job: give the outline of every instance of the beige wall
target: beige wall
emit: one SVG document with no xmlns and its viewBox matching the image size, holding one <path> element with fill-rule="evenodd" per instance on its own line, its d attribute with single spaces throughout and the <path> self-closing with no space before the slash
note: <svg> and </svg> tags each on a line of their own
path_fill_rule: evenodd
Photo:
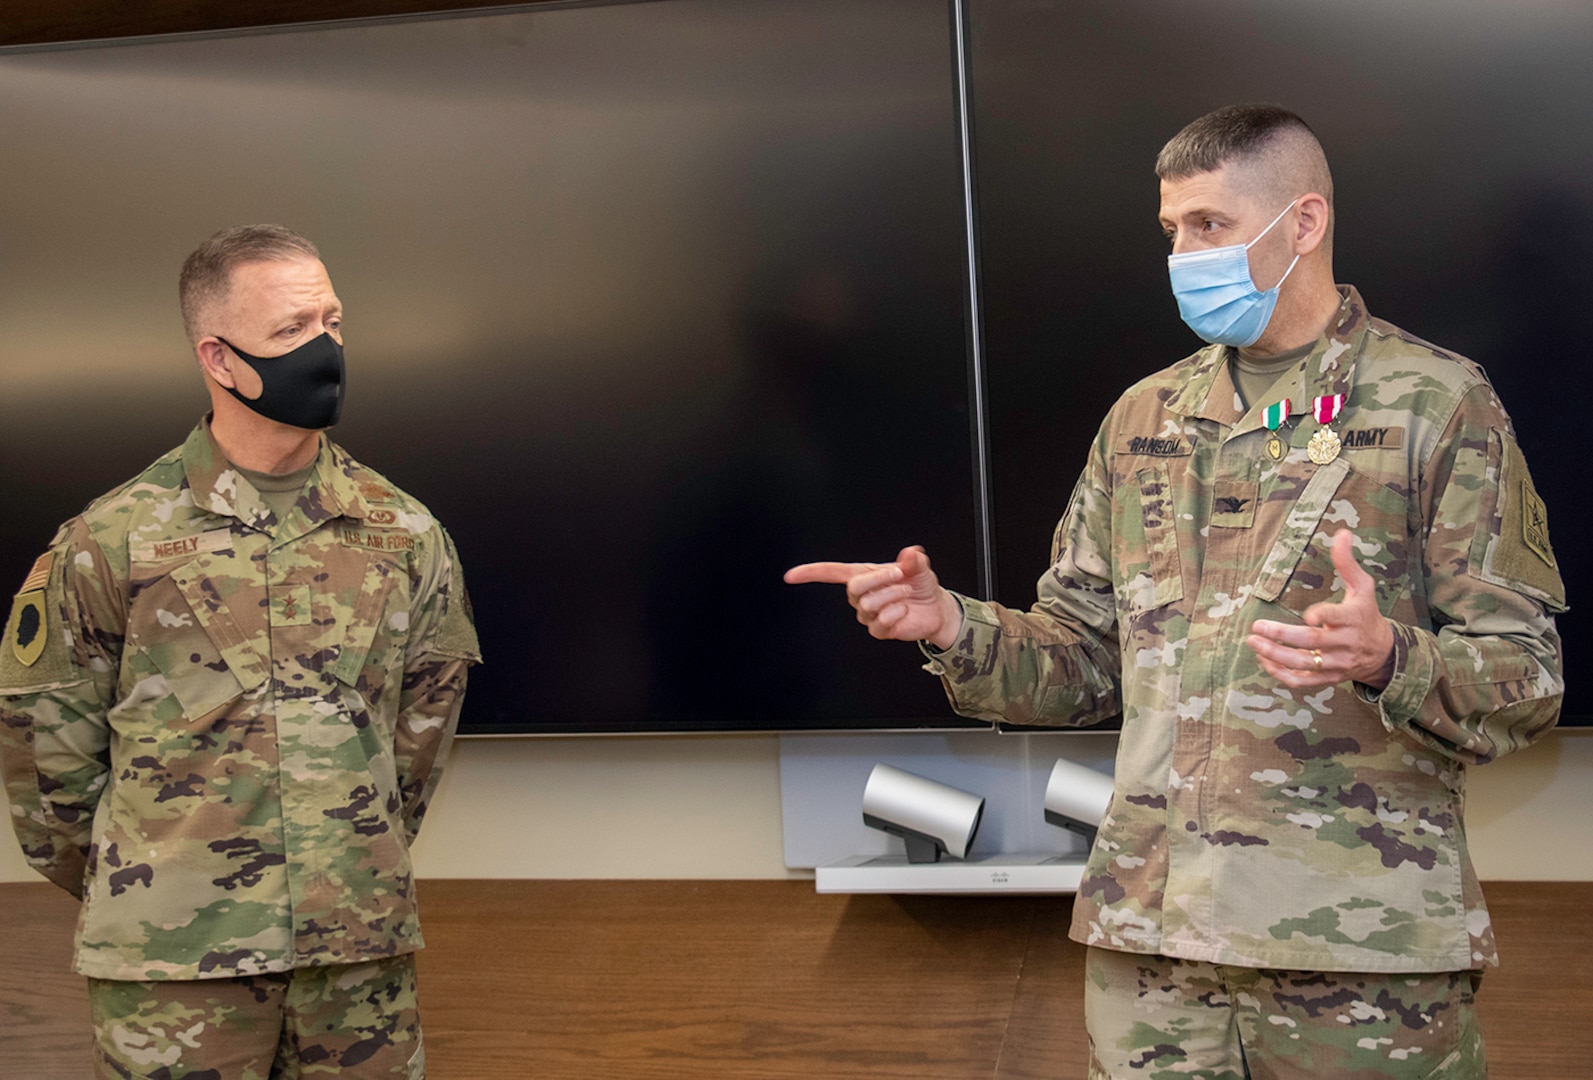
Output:
<svg viewBox="0 0 1593 1080">
<path fill-rule="evenodd" d="M 459 743 L 417 850 L 418 873 L 425 877 L 520 878 L 777 878 L 810 876 L 784 868 L 777 737 L 773 736 L 471 740 Z M 1593 880 L 1593 732 L 1559 733 L 1521 754 L 1472 772 L 1467 820 L 1474 860 L 1484 880 Z M 10 834 L 0 840 L 0 882 L 34 880 Z"/>
</svg>

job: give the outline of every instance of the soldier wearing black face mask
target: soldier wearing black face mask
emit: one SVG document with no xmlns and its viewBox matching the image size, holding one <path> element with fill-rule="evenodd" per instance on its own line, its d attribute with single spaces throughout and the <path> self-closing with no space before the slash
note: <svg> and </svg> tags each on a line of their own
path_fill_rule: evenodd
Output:
<svg viewBox="0 0 1593 1080">
<path fill-rule="evenodd" d="M 413 954 L 421 945 L 410 853 L 458 719 L 468 668 L 480 658 L 453 544 L 426 508 L 324 437 L 340 415 L 344 389 L 341 304 L 310 241 L 274 225 L 218 232 L 187 259 L 181 279 L 182 313 L 214 407 L 183 445 L 66 524 L 22 584 L 0 656 L 0 765 L 20 842 L 34 868 L 83 900 L 73 966 L 88 978 L 97 1076 L 295 1076 L 310 1062 L 319 1075 L 424 1076 Z"/>
<path fill-rule="evenodd" d="M 233 386 L 225 387 L 232 396 L 260 415 L 290 427 L 319 430 L 335 426 L 340 416 L 346 388 L 346 372 L 342 344 L 328 331 L 285 354 L 269 357 L 252 356 L 224 338 L 217 337 L 255 372 L 262 384 L 261 394 L 252 400 L 245 397 Z"/>
</svg>

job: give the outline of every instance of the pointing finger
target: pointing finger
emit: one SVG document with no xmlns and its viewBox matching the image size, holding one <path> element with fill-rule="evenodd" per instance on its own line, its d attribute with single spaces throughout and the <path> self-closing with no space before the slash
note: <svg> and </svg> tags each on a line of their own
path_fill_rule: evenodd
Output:
<svg viewBox="0 0 1593 1080">
<path fill-rule="evenodd" d="M 846 584 L 859 574 L 879 568 L 877 563 L 814 562 L 800 565 L 788 569 L 783 576 L 783 580 L 789 584 L 819 583 Z"/>
</svg>

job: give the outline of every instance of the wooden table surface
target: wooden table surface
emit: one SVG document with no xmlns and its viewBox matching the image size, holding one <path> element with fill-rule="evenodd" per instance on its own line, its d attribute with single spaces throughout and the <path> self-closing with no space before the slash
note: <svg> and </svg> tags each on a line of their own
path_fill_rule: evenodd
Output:
<svg viewBox="0 0 1593 1080">
<path fill-rule="evenodd" d="M 577 1080 L 935 1078 L 1014 1080 L 1083 1077 L 1082 948 L 1065 938 L 1070 897 L 821 896 L 805 881 L 477 881 L 431 880 L 420 885 L 428 948 L 420 956 L 421 997 L 432 1080 L 544 1077 Z M 1493 883 L 1487 887 L 1506 966 L 1487 976 L 1480 999 L 1494 1080 L 1581 1080 L 1593 1055 L 1593 931 L 1586 913 L 1593 902 L 1593 883 Z M 43 883 L 0 885 L 0 1078 L 80 1080 L 88 1076 L 87 1019 L 82 980 L 68 971 L 75 902 Z"/>
</svg>

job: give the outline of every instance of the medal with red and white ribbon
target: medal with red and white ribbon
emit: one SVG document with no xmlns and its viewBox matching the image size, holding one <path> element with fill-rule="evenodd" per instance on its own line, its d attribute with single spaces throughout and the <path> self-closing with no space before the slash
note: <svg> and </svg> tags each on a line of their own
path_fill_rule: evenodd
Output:
<svg viewBox="0 0 1593 1080">
<path fill-rule="evenodd" d="M 1338 435 L 1330 426 L 1343 409 L 1345 394 L 1320 395 L 1314 399 L 1313 412 L 1320 427 L 1312 436 L 1307 447 L 1308 456 L 1312 462 L 1318 465 L 1325 465 L 1333 461 L 1339 454 L 1342 444 Z"/>
<path fill-rule="evenodd" d="M 1284 444 L 1278 430 L 1287 419 L 1291 406 L 1290 399 L 1286 397 L 1265 407 L 1262 413 L 1262 420 L 1265 427 L 1271 434 L 1266 444 L 1267 453 L 1274 460 L 1280 460 L 1284 452 Z"/>
</svg>

